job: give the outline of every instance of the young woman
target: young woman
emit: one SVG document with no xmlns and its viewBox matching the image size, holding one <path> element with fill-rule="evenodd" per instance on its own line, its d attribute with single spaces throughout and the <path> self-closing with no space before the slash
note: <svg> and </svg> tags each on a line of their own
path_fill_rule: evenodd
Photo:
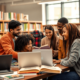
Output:
<svg viewBox="0 0 80 80">
<path fill-rule="evenodd" d="M 71 71 L 69 72 L 65 72 L 61 74 L 55 76 L 51 78 L 51 80 L 80 80 L 80 39 L 79 32 L 76 26 L 77 25 L 71 24 L 68 24 L 64 25 L 63 30 L 63 35 L 62 33 L 63 37 L 64 44 L 65 50 L 67 49 L 68 50 L 67 57 L 63 59 L 59 60 L 55 60 L 52 62 L 57 63 L 58 63 L 64 66 L 72 68 L 71 69 Z M 68 46 L 69 47 L 65 47 L 67 44 Z M 49 79 L 50 80 L 50 77 Z"/>
<path fill-rule="evenodd" d="M 31 35 L 25 35 L 27 36 L 23 35 L 19 37 L 18 37 L 16 41 L 15 42 L 15 51 L 20 52 L 28 52 L 32 51 L 33 38 Z M 13 59 L 12 62 L 13 63 L 17 62 L 17 60 L 15 59 Z"/>
<path fill-rule="evenodd" d="M 32 51 L 32 49 L 33 39 L 31 35 L 23 35 L 19 37 L 18 37 L 16 41 L 15 42 L 15 50 L 18 52 L 28 52 Z"/>
<path fill-rule="evenodd" d="M 46 37 L 44 37 L 41 41 L 41 46 L 48 44 L 48 46 L 52 49 L 53 53 L 53 57 L 56 59 L 58 55 L 58 39 L 56 35 L 55 34 L 54 30 L 52 26 L 45 26 L 45 31 Z"/>
</svg>

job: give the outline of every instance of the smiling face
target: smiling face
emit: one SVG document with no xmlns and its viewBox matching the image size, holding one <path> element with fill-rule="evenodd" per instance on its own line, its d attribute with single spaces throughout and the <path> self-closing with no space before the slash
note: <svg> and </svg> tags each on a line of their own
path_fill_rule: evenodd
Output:
<svg viewBox="0 0 80 80">
<path fill-rule="evenodd" d="M 29 44 L 28 44 L 24 47 L 23 52 L 31 52 L 32 50 L 32 42 L 33 41 L 29 40 Z"/>
<path fill-rule="evenodd" d="M 67 29 L 65 28 L 67 27 L 63 27 L 63 34 L 62 35 L 65 41 L 69 40 L 69 33 Z"/>
<path fill-rule="evenodd" d="M 19 36 L 21 32 L 21 26 L 17 26 L 16 28 L 12 29 L 10 29 L 10 31 L 13 35 L 14 36 Z"/>
<path fill-rule="evenodd" d="M 51 40 L 53 33 L 53 31 L 48 29 L 47 30 L 46 28 L 45 33 L 49 40 L 50 38 Z"/>
<path fill-rule="evenodd" d="M 59 22 L 58 21 L 57 26 L 58 30 L 61 35 L 62 33 L 63 24 Z"/>
</svg>

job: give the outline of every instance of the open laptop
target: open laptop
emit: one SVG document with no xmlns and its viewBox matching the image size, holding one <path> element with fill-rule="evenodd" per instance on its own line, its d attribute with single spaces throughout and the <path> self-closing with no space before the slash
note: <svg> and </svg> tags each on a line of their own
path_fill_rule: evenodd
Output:
<svg viewBox="0 0 80 80">
<path fill-rule="evenodd" d="M 42 65 L 51 66 L 56 66 L 53 64 L 53 60 L 52 49 L 33 49 L 33 52 L 37 52 L 40 51 L 41 53 L 41 57 Z"/>
<path fill-rule="evenodd" d="M 39 66 L 37 67 L 41 66 L 41 52 L 18 52 L 18 62 L 19 68 L 21 68 L 32 67 Z"/>
<path fill-rule="evenodd" d="M 0 55 L 0 74 L 5 74 L 12 73 L 12 71 L 10 69 L 12 59 L 12 55 Z"/>
</svg>

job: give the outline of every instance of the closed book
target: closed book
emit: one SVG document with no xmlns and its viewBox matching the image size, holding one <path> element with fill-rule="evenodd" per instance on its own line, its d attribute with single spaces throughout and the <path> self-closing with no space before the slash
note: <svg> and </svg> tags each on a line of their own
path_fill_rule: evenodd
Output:
<svg viewBox="0 0 80 80">
<path fill-rule="evenodd" d="M 4 80 L 13 80 L 20 79 L 24 78 L 24 76 L 20 74 L 12 74 L 14 75 L 10 75 L 4 76 Z"/>
<path fill-rule="evenodd" d="M 14 20 L 13 16 L 13 12 L 11 12 L 11 20 Z"/>
<path fill-rule="evenodd" d="M 1 20 L 3 20 L 3 12 L 1 10 Z"/>
<path fill-rule="evenodd" d="M 0 33 L 1 31 L 1 22 L 0 24 Z"/>
<path fill-rule="evenodd" d="M 1 33 L 3 30 L 3 23 L 1 23 Z"/>
<path fill-rule="evenodd" d="M 4 14 L 4 20 L 9 20 L 9 14 L 10 13 L 6 12 Z"/>
<path fill-rule="evenodd" d="M 1 10 L 0 12 L 0 21 L 1 19 Z"/>
</svg>

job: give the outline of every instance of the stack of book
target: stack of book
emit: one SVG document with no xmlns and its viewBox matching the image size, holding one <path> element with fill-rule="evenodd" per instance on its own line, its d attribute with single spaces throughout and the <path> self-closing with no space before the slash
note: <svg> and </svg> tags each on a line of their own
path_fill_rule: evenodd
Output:
<svg viewBox="0 0 80 80">
<path fill-rule="evenodd" d="M 23 22 L 21 26 L 21 31 L 28 31 L 28 24 L 26 23 L 23 24 Z"/>
<path fill-rule="evenodd" d="M 29 30 L 32 31 L 36 30 L 36 24 L 30 24 L 30 26 Z"/>
<path fill-rule="evenodd" d="M 4 20 L 17 20 L 17 16 L 16 13 L 11 12 L 7 13 L 9 12 L 5 12 L 4 15 Z"/>
<path fill-rule="evenodd" d="M 36 24 L 36 30 L 42 31 L 41 30 L 41 24 Z"/>
</svg>

